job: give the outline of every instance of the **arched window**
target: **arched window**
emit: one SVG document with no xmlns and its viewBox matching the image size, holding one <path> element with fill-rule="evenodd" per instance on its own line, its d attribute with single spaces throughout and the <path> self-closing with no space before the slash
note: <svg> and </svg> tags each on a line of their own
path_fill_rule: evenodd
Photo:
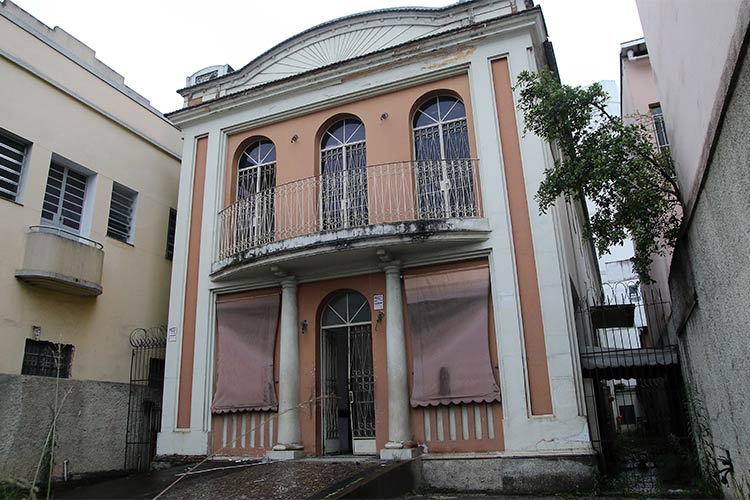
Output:
<svg viewBox="0 0 750 500">
<path fill-rule="evenodd" d="M 274 143 L 267 139 L 258 139 L 250 144 L 241 155 L 238 166 L 237 185 L 237 195 L 238 205 L 236 229 L 238 239 L 245 242 L 253 247 L 273 241 L 275 223 L 274 210 L 274 190 L 276 179 L 276 152 Z"/>
<path fill-rule="evenodd" d="M 243 199 L 269 189 L 272 189 L 275 185 L 276 167 L 276 152 L 274 143 L 266 139 L 259 139 L 250 144 L 241 155 L 238 168 L 237 199 Z"/>
<path fill-rule="evenodd" d="M 474 194 L 473 163 L 471 159 L 465 106 L 461 100 L 451 95 L 441 95 L 425 101 L 416 111 L 413 118 L 413 126 L 418 204 L 419 217 L 425 219 L 474 216 L 477 215 Z"/>
<path fill-rule="evenodd" d="M 328 230 L 367 225 L 368 220 L 365 128 L 361 121 L 353 118 L 346 118 L 335 123 L 324 132 L 320 145 L 322 186 L 322 230 Z"/>
</svg>

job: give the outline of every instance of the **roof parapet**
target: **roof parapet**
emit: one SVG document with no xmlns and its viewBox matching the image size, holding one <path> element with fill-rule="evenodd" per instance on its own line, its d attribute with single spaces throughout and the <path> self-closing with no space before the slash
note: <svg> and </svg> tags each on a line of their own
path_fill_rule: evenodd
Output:
<svg viewBox="0 0 750 500">
<path fill-rule="evenodd" d="M 150 101 L 126 85 L 123 76 L 97 58 L 94 50 L 58 26 L 51 28 L 17 5 L 10 0 L 2 0 L 0 4 L 0 16 L 4 17 L 47 44 L 62 54 L 94 74 L 143 106 L 160 115 L 163 114 L 151 106 Z"/>
</svg>

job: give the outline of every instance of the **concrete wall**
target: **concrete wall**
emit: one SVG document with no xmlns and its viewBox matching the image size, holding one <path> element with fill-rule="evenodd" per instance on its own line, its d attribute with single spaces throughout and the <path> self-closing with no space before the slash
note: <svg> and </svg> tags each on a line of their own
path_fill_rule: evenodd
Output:
<svg viewBox="0 0 750 500">
<path fill-rule="evenodd" d="M 421 461 L 421 488 L 425 490 L 467 492 L 499 492 L 503 494 L 527 495 L 572 493 L 589 491 L 594 487 L 597 469 L 594 455 L 562 455 L 544 457 L 516 456 L 474 457 L 453 457 L 446 459 L 423 457 Z"/>
<path fill-rule="evenodd" d="M 679 339 L 686 377 L 710 424 L 717 457 L 729 450 L 734 466 L 736 478 L 750 480 L 750 403 L 747 397 L 747 375 L 750 371 L 750 310 L 747 306 L 747 285 L 750 281 L 747 250 L 750 245 L 750 222 L 748 218 L 750 181 L 747 168 L 750 163 L 750 147 L 746 132 L 750 126 L 750 57 L 745 53 L 736 87 L 730 99 L 703 190 L 696 203 L 692 223 L 676 249 L 670 279 L 674 303 L 673 324 L 678 327 L 686 322 Z"/>
<path fill-rule="evenodd" d="M 714 2 L 695 0 L 636 0 L 652 64 L 655 69 L 655 79 L 665 114 L 668 135 L 672 141 L 672 154 L 675 161 L 679 183 L 689 207 L 694 201 L 720 111 L 750 16 L 750 3 L 746 0 L 722 0 Z"/>
<path fill-rule="evenodd" d="M 750 481 L 750 442 L 746 431 L 750 425 L 750 408 L 746 396 L 746 375 L 750 370 L 750 339 L 746 284 L 748 280 L 747 249 L 750 238 L 747 195 L 750 185 L 747 169 L 750 153 L 746 135 L 750 110 L 750 64 L 747 57 L 748 27 L 750 23 L 750 2 L 743 0 L 708 2 L 673 0 L 637 0 L 657 86 L 662 99 L 670 145 L 686 206 L 684 226 L 669 271 L 669 285 L 672 296 L 671 330 L 679 336 L 684 371 L 696 404 L 710 425 L 716 457 L 730 454 L 735 472 L 726 493 L 734 495 L 732 480 Z"/>
<path fill-rule="evenodd" d="M 59 478 L 62 474 L 63 461 L 68 460 L 69 472 L 73 478 L 83 473 L 112 471 L 122 469 L 124 462 L 129 384 L 68 380 L 61 380 L 57 389 L 59 401 L 63 401 L 58 421 L 53 476 Z M 52 422 L 56 385 L 54 378 L 0 374 L 0 419 L 2 430 L 0 434 L 0 470 L 3 478 L 32 481 Z"/>
</svg>

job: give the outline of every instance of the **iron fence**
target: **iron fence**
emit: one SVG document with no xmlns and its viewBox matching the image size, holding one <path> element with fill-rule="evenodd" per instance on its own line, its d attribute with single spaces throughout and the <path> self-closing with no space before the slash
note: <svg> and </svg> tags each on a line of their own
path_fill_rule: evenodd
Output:
<svg viewBox="0 0 750 500">
<path fill-rule="evenodd" d="M 592 442 L 601 459 L 600 465 L 608 487 L 619 494 L 653 495 L 691 487 L 698 476 L 688 429 L 683 382 L 679 365 L 679 355 L 676 343 L 667 330 L 671 307 L 669 301 L 663 299 L 657 287 L 643 286 L 634 280 L 604 285 L 602 291 L 589 297 L 587 303 L 580 305 L 576 315 L 581 366 Z"/>
<path fill-rule="evenodd" d="M 164 376 L 166 343 L 166 332 L 164 326 L 145 329 L 141 327 L 130 333 L 130 343 L 132 347 L 128 412 L 126 428 L 126 442 L 125 471 L 148 471 L 155 455 L 157 434 L 160 430 Z"/>
</svg>

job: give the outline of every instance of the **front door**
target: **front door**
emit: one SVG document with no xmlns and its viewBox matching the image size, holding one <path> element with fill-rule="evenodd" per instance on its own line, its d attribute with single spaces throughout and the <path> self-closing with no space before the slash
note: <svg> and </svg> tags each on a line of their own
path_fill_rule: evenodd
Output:
<svg viewBox="0 0 750 500">
<path fill-rule="evenodd" d="M 354 292 L 344 292 L 331 300 L 324 309 L 321 327 L 321 370 L 323 454 L 376 454 L 375 435 L 374 383 L 372 353 L 371 316 L 368 302 L 361 294 Z"/>
</svg>

